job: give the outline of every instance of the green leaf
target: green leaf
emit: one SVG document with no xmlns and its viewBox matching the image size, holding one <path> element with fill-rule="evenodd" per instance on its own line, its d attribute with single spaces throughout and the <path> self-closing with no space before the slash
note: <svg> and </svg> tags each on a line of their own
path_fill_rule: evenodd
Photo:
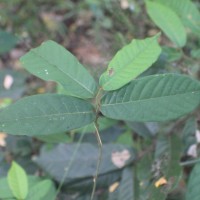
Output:
<svg viewBox="0 0 200 200">
<path fill-rule="evenodd" d="M 15 46 L 17 42 L 17 38 L 13 35 L 11 33 L 1 30 L 0 31 L 0 54 L 7 53 L 9 51 Z"/>
<path fill-rule="evenodd" d="M 110 127 L 111 127 L 117 123 L 117 122 L 118 121 L 114 120 L 104 117 L 99 117 L 98 120 L 99 131 L 102 131 Z M 77 132 L 81 132 L 80 133 L 84 131 L 84 133 L 91 133 L 96 131 L 94 125 L 94 123 L 92 123 L 90 124 L 85 126 L 79 129 L 74 130 Z"/>
<path fill-rule="evenodd" d="M 26 173 L 23 168 L 20 167 L 17 163 L 13 161 L 10 169 L 8 173 L 8 182 L 9 186 L 12 191 L 13 195 L 18 199 L 25 199 L 28 193 L 28 182 Z"/>
<path fill-rule="evenodd" d="M 191 56 L 194 58 L 200 58 L 200 49 L 196 49 L 198 50 L 192 50 L 191 52 Z"/>
<path fill-rule="evenodd" d="M 125 132 L 118 137 L 116 142 L 120 144 L 128 145 L 129 146 L 133 146 L 133 136 L 131 131 L 127 131 Z"/>
<path fill-rule="evenodd" d="M 150 180 L 152 180 L 152 176 L 153 177 L 153 181 L 151 181 L 150 182 L 148 189 L 150 195 L 149 199 L 154 200 L 166 200 L 167 195 L 168 191 L 166 187 L 167 185 L 156 187 L 156 182 L 162 177 L 166 179 L 166 174 L 168 170 L 169 164 L 168 165 L 169 159 L 168 157 L 170 149 L 169 148 L 170 143 L 169 142 L 169 137 L 166 135 L 161 134 L 156 143 L 156 146 L 154 156 L 154 161 L 152 166 L 151 164 L 151 168 L 153 169 L 151 173 Z"/>
<path fill-rule="evenodd" d="M 5 200 L 13 198 L 13 194 L 10 188 L 8 183 L 8 179 L 6 178 L 1 178 L 0 181 L 0 198 L 3 199 L 7 199 Z M 34 176 L 28 176 L 28 184 L 29 190 L 35 185 L 41 181 L 42 180 L 38 177 Z"/>
<path fill-rule="evenodd" d="M 199 200 L 200 196 L 200 192 L 199 188 L 200 182 L 200 163 L 196 164 L 192 171 L 191 175 L 190 175 L 188 184 L 186 194 L 186 200 Z"/>
<path fill-rule="evenodd" d="M 34 175 L 28 175 L 28 180 L 29 190 L 29 192 L 31 188 L 35 186 L 33 185 L 35 185 L 42 181 L 42 178 L 39 177 Z"/>
<path fill-rule="evenodd" d="M 119 182 L 117 182 L 113 183 L 113 184 L 116 188 L 117 185 L 117 188 L 113 191 L 110 192 L 110 190 L 108 196 L 108 200 L 118 200 L 119 192 L 118 186 Z M 112 189 L 112 185 L 110 186 Z"/>
<path fill-rule="evenodd" d="M 148 199 L 153 200 L 166 200 L 167 195 L 164 191 L 163 193 L 161 186 L 160 188 L 156 188 L 153 184 L 153 186 L 151 186 L 150 194 L 150 198 Z"/>
<path fill-rule="evenodd" d="M 137 134 L 142 137 L 146 138 L 150 138 L 154 136 L 158 133 L 159 129 L 158 123 L 156 122 L 138 122 L 126 121 L 126 123 L 131 129 L 132 130 Z"/>
<path fill-rule="evenodd" d="M 46 94 L 44 95 L 36 95 L 24 98 L 20 100 L 8 107 L 4 109 L 0 114 L 0 129 L 1 131 L 16 135 L 28 135 L 30 136 L 53 134 L 56 132 L 61 132 L 70 130 L 78 128 L 83 126 L 92 122 L 95 118 L 92 105 L 86 101 L 73 97 L 63 95 L 53 94 Z"/>
<path fill-rule="evenodd" d="M 55 198 L 56 191 L 54 186 L 51 180 L 45 180 L 43 181 L 42 181 L 38 183 L 31 188 L 29 193 L 27 197 L 27 200 L 41 200 L 39 199 L 46 200 L 54 200 Z M 48 198 L 47 196 L 48 194 Z"/>
<path fill-rule="evenodd" d="M 57 133 L 49 135 L 44 135 L 36 136 L 36 138 L 44 142 L 49 143 L 67 143 L 72 142 L 72 138 L 68 135 L 65 133 Z"/>
<path fill-rule="evenodd" d="M 155 152 L 155 156 L 157 161 L 157 165 L 158 165 L 155 169 L 154 174 L 159 174 L 155 181 L 151 184 L 150 191 L 152 193 L 150 199 L 155 200 L 165 200 L 167 195 L 176 190 L 182 174 L 182 169 L 180 165 L 180 162 L 182 143 L 179 137 L 173 133 L 172 135 L 164 136 L 162 134 L 162 138 L 159 139 Z M 155 184 L 161 177 L 165 178 L 168 184 L 157 187 L 156 188 Z"/>
<path fill-rule="evenodd" d="M 134 178 L 137 180 L 133 183 L 136 184 L 140 184 L 137 189 L 137 186 L 135 191 L 140 194 L 138 194 L 139 198 L 137 199 L 149 199 L 149 193 L 150 189 L 149 187 L 150 183 L 149 183 L 152 177 L 152 173 L 150 169 L 152 169 L 152 162 L 153 162 L 151 153 L 149 150 L 149 153 L 143 156 L 139 162 L 137 164 L 136 172 L 137 178 Z"/>
<path fill-rule="evenodd" d="M 200 13 L 196 5 L 190 0 L 183 0 L 179 1 L 175 0 L 157 0 L 155 1 L 163 4 L 169 7 L 175 12 L 179 15 L 182 21 L 182 22 L 187 28 L 188 29 L 199 36 L 200 36 Z"/>
<path fill-rule="evenodd" d="M 119 51 L 117 53 L 114 57 L 110 62 L 106 71 L 101 75 L 100 80 L 100 84 L 103 88 L 105 90 L 114 90 L 118 89 L 129 82 L 133 79 L 135 78 L 147 69 L 156 61 L 158 57 L 161 52 L 161 49 L 157 41 L 159 34 L 158 34 L 153 37 L 147 38 L 143 40 L 138 40 L 134 39 L 130 44 L 124 47 Z"/>
<path fill-rule="evenodd" d="M 14 197 L 13 196 L 13 194 L 8 184 L 8 182 L 7 178 L 1 178 L 0 181 L 0 198 L 2 199 L 6 199 Z"/>
<path fill-rule="evenodd" d="M 21 58 L 20 60 L 25 68 L 31 73 L 39 77 L 44 80 L 48 80 L 55 81 L 61 84 L 64 88 L 70 95 L 79 97 L 84 98 L 90 98 L 94 97 L 96 90 L 96 84 L 93 78 L 87 71 L 78 61 L 72 54 L 63 47 L 56 43 L 52 41 L 48 41 L 43 43 L 38 47 L 33 49 Z"/>
<path fill-rule="evenodd" d="M 184 75 L 172 74 L 164 74 L 160 75 L 156 75 L 150 76 L 135 80 L 126 86 L 116 91 L 109 92 L 104 96 L 102 100 L 102 104 L 100 109 L 104 116 L 116 119 L 134 121 L 163 121 L 175 119 L 184 115 L 192 111 L 199 105 L 200 101 L 200 83 L 197 81 L 189 77 Z"/>
<path fill-rule="evenodd" d="M 125 200 L 133 200 L 134 198 L 134 189 L 133 191 L 134 187 L 133 179 L 134 175 L 133 177 L 133 171 L 132 167 L 125 167 L 127 168 L 123 169 L 122 176 L 122 178 L 120 182 L 119 191 L 119 198 L 117 199 L 122 200 L 122 199 Z"/>
<path fill-rule="evenodd" d="M 58 182 L 62 181 L 63 177 L 67 169 L 67 176 L 64 181 L 69 187 L 73 187 L 73 184 L 78 184 L 77 182 L 83 181 L 83 179 L 89 178 L 89 183 L 91 187 L 93 184 L 92 178 L 94 174 L 96 169 L 96 165 L 98 154 L 98 146 L 88 143 L 83 143 L 79 146 L 75 144 L 59 144 L 53 149 L 49 151 L 43 149 L 40 154 L 35 161 L 42 168 Z M 130 164 L 135 158 L 135 153 L 133 149 L 125 145 L 117 144 L 104 144 L 102 150 L 104 155 L 102 159 L 101 165 L 100 167 L 99 176 L 108 176 L 109 173 L 114 172 L 123 168 Z M 124 160 L 117 159 L 124 156 L 125 156 Z M 102 183 L 103 185 L 108 184 L 109 179 L 106 183 Z M 81 187 L 87 187 L 85 184 Z"/>
<path fill-rule="evenodd" d="M 196 142 L 196 138 L 195 134 L 197 129 L 197 123 L 195 118 L 193 117 L 189 118 L 185 123 L 185 126 L 184 127 L 181 136 L 182 134 L 182 142 L 184 146 L 184 152 L 187 153 L 188 148 L 193 144 L 197 143 Z"/>
<path fill-rule="evenodd" d="M 165 156 L 167 155 L 165 154 L 169 154 L 170 143 L 169 139 L 170 138 L 165 135 L 161 134 L 159 135 L 158 135 L 155 148 L 154 156 L 155 160 L 157 160 L 161 159 Z M 162 170 L 164 171 L 164 170 L 166 171 L 166 166 L 162 166 Z M 166 173 L 165 171 L 165 173 L 163 172 L 165 175 Z"/>
<path fill-rule="evenodd" d="M 180 162 L 182 150 L 182 142 L 180 138 L 177 135 L 173 134 L 170 138 L 170 150 L 169 148 L 170 154 L 170 158 L 168 167 L 167 178 L 170 182 L 171 179 L 173 179 L 173 184 L 172 182 L 171 190 L 173 190 L 178 184 L 180 180 L 180 178 L 182 174 L 182 169 L 180 165 Z"/>
<path fill-rule="evenodd" d="M 171 9 L 170 8 L 159 3 L 152 2 L 150 1 L 146 1 L 147 10 L 148 14 L 154 22 L 170 39 L 173 42 L 179 47 L 183 47 L 186 43 L 186 32 L 182 23 L 180 19 L 176 13 Z"/>
<path fill-rule="evenodd" d="M 165 46 L 162 47 L 162 52 L 164 55 L 165 56 L 166 56 L 167 61 L 172 62 L 177 61 L 182 57 L 182 53 L 181 51 L 177 51 L 177 49 Z"/>
</svg>

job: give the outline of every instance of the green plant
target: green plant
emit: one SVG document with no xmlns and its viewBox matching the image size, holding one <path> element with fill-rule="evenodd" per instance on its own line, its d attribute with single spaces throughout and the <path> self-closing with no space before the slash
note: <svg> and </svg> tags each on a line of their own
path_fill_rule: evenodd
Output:
<svg viewBox="0 0 200 200">
<path fill-rule="evenodd" d="M 13 35 L 7 32 L 3 31 L 0 28 L 0 43 L 1 47 L 0 51 L 0 55 L 6 53 L 12 49 L 16 44 L 17 42 L 17 38 Z"/>
<path fill-rule="evenodd" d="M 154 63 L 159 55 L 161 50 L 157 42 L 158 34 L 156 36 L 142 40 L 134 40 L 116 54 L 109 64 L 107 70 L 100 78 L 100 86 L 99 88 L 94 80 L 76 59 L 75 57 L 59 45 L 52 41 L 48 41 L 44 43 L 39 47 L 32 50 L 20 59 L 26 69 L 35 75 L 45 80 L 53 80 L 60 83 L 63 87 L 68 95 L 58 94 L 46 94 L 27 97 L 4 109 L 0 114 L 0 123 L 1 131 L 16 135 L 26 135 L 30 136 L 45 135 L 66 131 L 78 128 L 93 122 L 96 130 L 99 145 L 101 150 L 101 143 L 98 132 L 98 120 L 100 112 L 106 117 L 120 120 L 139 121 L 164 121 L 178 118 L 192 111 L 199 105 L 200 99 L 200 83 L 188 76 L 176 74 L 164 74 L 149 76 L 131 81 Z"/>
<path fill-rule="evenodd" d="M 28 176 L 22 167 L 17 164 L 17 163 L 13 161 L 8 173 L 8 177 L 0 179 L 0 198 L 3 199 L 17 199 L 21 200 L 24 199 L 30 200 L 46 199 L 54 199 L 55 191 L 56 193 L 55 187 L 52 181 L 50 180 L 43 180 L 39 178 L 32 176 Z"/>
<path fill-rule="evenodd" d="M 84 185 L 90 185 L 94 176 L 94 185 L 91 199 L 93 199 L 98 175 L 100 180 L 104 180 L 105 175 L 112 176 L 115 171 L 121 171 L 116 180 L 120 180 L 120 186 L 108 195 L 109 200 L 117 195 L 117 199 L 144 199 L 159 200 L 164 199 L 179 186 L 182 173 L 179 163 L 182 144 L 178 135 L 174 134 L 176 125 L 188 120 L 181 117 L 195 110 L 200 102 L 200 82 L 191 77 L 177 73 L 165 73 L 145 76 L 144 72 L 157 61 L 159 62 L 161 53 L 167 55 L 168 63 L 181 58 L 188 59 L 184 52 L 181 48 L 185 46 L 187 41 L 187 36 L 184 26 L 188 27 L 198 36 L 198 20 L 185 20 L 185 15 L 191 14 L 193 19 L 200 19 L 193 4 L 188 0 L 183 0 L 187 5 L 187 10 L 182 3 L 184 9 L 179 10 L 175 1 L 146 1 L 148 15 L 173 43 L 173 48 L 165 47 L 161 48 L 157 41 L 160 34 L 141 40 L 134 40 L 119 51 L 108 64 L 108 68 L 101 76 L 98 84 L 73 55 L 61 46 L 52 41 L 45 42 L 40 46 L 32 50 L 21 58 L 22 65 L 31 73 L 44 80 L 57 82 L 62 88 L 62 94 L 43 94 L 23 98 L 0 112 L 0 130 L 15 135 L 26 135 L 41 138 L 46 141 L 52 141 L 56 135 L 61 142 L 66 131 L 74 130 L 82 133 L 78 145 L 82 141 L 83 133 L 95 131 L 99 147 L 99 155 L 97 159 L 96 147 L 84 143 L 81 147 L 77 147 L 72 144 L 66 146 L 62 145 L 48 152 L 43 151 L 36 162 L 59 182 L 58 193 L 64 181 L 68 188 L 76 188 L 85 179 Z M 102 147 L 99 131 L 118 122 L 119 120 L 123 122 L 145 139 L 143 143 L 133 142 L 131 132 L 129 128 L 117 139 L 118 143 L 129 145 L 129 147 L 115 144 L 106 144 Z M 188 182 L 187 199 L 198 197 L 198 191 L 194 185 L 199 179 L 195 176 L 200 169 L 197 163 Z M 93 163 L 98 160 L 96 173 L 85 168 L 86 173 L 78 172 L 77 164 L 72 162 L 72 158 L 83 163 L 89 154 Z M 196 131 L 194 119 L 189 118 L 183 132 L 184 138 L 188 146 L 194 143 L 190 133 Z M 172 120 L 182 118 L 174 124 L 164 124 L 159 132 L 156 143 L 151 124 L 140 122 L 162 122 Z M 58 174 L 55 168 L 51 168 L 52 157 L 55 158 L 55 153 L 60 153 L 61 159 L 56 161 L 62 174 Z M 137 157 L 130 147 L 134 145 L 139 152 Z M 61 152 L 69 152 L 70 156 L 63 156 Z M 138 165 L 132 170 L 133 161 Z M 110 158 L 101 158 L 107 153 Z M 155 149 L 155 155 L 148 154 Z M 73 185 L 73 177 L 78 182 Z M 143 145 L 149 147 L 143 151 Z M 19 200 L 27 195 L 20 197 L 15 195 Z M 68 174 L 68 167 L 72 171 Z M 200 162 L 194 159 L 193 163 Z M 170 16 L 174 19 L 172 24 Z M 87 165 L 92 165 L 88 160 Z M 139 190 L 140 194 L 134 193 Z M 67 175 L 71 175 L 67 180 Z M 105 168 L 106 164 L 110 167 Z M 132 190 L 134 185 L 136 189 Z"/>
</svg>

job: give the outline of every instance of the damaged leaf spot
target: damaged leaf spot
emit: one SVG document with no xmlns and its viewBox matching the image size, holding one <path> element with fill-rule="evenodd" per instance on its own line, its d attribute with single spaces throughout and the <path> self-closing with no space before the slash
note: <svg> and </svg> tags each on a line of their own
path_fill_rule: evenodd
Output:
<svg viewBox="0 0 200 200">
<path fill-rule="evenodd" d="M 111 159 L 113 164 L 119 168 L 121 168 L 125 166 L 127 159 L 128 161 L 131 156 L 129 151 L 128 150 L 124 150 L 121 152 L 116 152 L 112 153 L 112 155 Z"/>
<path fill-rule="evenodd" d="M 111 76 L 113 76 L 114 73 L 114 69 L 112 68 L 111 67 L 108 71 L 108 75 Z"/>
</svg>

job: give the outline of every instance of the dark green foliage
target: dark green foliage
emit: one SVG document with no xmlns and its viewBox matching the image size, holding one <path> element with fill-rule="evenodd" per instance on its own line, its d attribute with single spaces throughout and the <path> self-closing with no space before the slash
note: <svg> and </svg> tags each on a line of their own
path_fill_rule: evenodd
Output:
<svg viewBox="0 0 200 200">
<path fill-rule="evenodd" d="M 24 85 L 27 76 L 20 72 L 12 72 L 8 70 L 2 70 L 0 76 L 0 97 L 14 99 L 14 103 L 8 102 L 4 98 L 0 113 L 0 131 L 10 134 L 4 142 L 5 134 L 1 133 L 0 145 L 4 146 L 7 141 L 5 149 L 0 155 L 0 186 L 0 196 L 2 200 L 8 199 L 27 200 L 53 200 L 57 198 L 73 200 L 162 200 L 182 200 L 186 190 L 186 200 L 199 200 L 200 196 L 198 187 L 200 180 L 198 175 L 200 171 L 198 162 L 200 137 L 198 126 L 199 115 L 197 110 L 200 104 L 199 59 L 200 14 L 195 3 L 189 0 L 149 0 L 137 2 L 133 1 L 121 1 L 115 4 L 108 0 L 100 2 L 87 0 L 81 4 L 91 11 L 94 25 L 100 34 L 100 27 L 107 31 L 119 25 L 119 21 L 112 21 L 110 15 L 124 23 L 120 26 L 120 30 L 128 25 L 127 35 L 123 37 L 123 33 L 116 33 L 120 42 L 115 46 L 124 45 L 107 64 L 107 69 L 99 76 L 99 80 L 93 77 L 71 52 L 52 40 L 48 40 L 37 47 L 29 50 L 20 60 L 22 65 L 26 70 L 44 81 L 52 81 L 55 87 L 61 88 L 53 94 L 38 94 L 20 99 L 26 92 Z M 14 19 L 14 11 L 23 11 L 18 15 L 26 18 L 28 10 L 31 14 L 41 11 L 37 26 L 45 31 L 50 28 L 52 32 L 51 36 L 56 35 L 55 30 L 67 23 L 70 16 L 74 16 L 74 12 L 68 13 L 70 9 L 78 11 L 76 7 L 77 2 L 70 1 L 66 4 L 59 0 L 54 14 L 67 13 L 59 23 L 44 22 L 45 10 L 56 4 L 51 1 L 48 6 L 46 1 L 26 2 L 24 6 L 27 10 L 21 8 L 20 0 L 13 2 L 1 1 L 0 6 L 10 5 L 14 10 L 9 10 L 11 21 L 19 22 L 18 16 Z M 0 30 L 0 54 L 6 57 L 8 52 L 18 43 L 16 37 L 6 31 Z M 132 15 L 141 23 L 136 31 L 128 15 Z M 25 33 L 35 38 L 37 34 L 32 25 Z M 14 82 L 8 86 L 4 83 L 7 75 Z M 146 30 L 141 32 L 141 26 L 152 26 L 147 35 Z M 28 28 L 32 22 L 29 18 L 23 26 Z M 37 174 L 45 178 L 37 178 L 26 174 Z M 59 29 L 59 35 L 66 33 L 65 29 Z M 135 38 L 135 32 L 139 33 L 140 40 Z M 13 27 L 21 35 L 23 30 Z M 7 21 L 0 21 L 4 26 Z M 41 2 L 41 8 L 36 7 Z M 7 163 L 14 160 L 11 165 Z M 4 11 L 1 16 L 6 16 Z M 74 29 L 70 24 L 69 28 Z"/>
</svg>

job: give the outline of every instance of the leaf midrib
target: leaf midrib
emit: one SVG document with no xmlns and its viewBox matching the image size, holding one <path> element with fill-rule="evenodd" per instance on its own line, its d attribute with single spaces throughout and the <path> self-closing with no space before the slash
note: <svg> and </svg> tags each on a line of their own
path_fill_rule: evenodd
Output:
<svg viewBox="0 0 200 200">
<path fill-rule="evenodd" d="M 180 95 L 191 94 L 200 93 L 200 90 L 195 91 L 189 92 L 176 94 L 172 95 L 169 95 L 157 97 L 152 97 L 154 98 L 150 97 L 152 98 L 138 100 L 123 102 L 117 103 L 113 104 L 115 103 L 107 104 L 102 104 L 102 107 L 117 105 L 123 104 L 123 105 L 125 104 L 134 103 L 148 101 L 164 98 L 172 97 Z"/>
<path fill-rule="evenodd" d="M 86 112 L 85 110 L 85 112 L 81 112 L 67 113 L 57 114 L 43 115 L 30 117 L 26 117 L 16 118 L 12 120 L 9 120 L 1 121 L 1 124 L 8 122 L 16 121 L 17 123 L 18 119 L 20 122 L 20 120 L 31 119 L 40 118 L 55 117 L 61 117 L 66 115 L 70 115 L 83 114 L 90 114 L 91 112 L 91 114 L 94 112 L 90 111 Z"/>
<path fill-rule="evenodd" d="M 37 53 L 37 50 L 32 49 L 31 52 L 35 54 L 42 59 L 44 59 L 44 61 L 48 63 L 50 65 L 56 68 L 62 72 L 71 79 L 75 81 L 79 86 L 81 86 L 93 96 L 94 94 L 91 90 L 84 85 L 80 84 L 82 83 L 80 82 L 76 79 L 75 79 L 68 73 L 67 73 L 54 64 L 51 63 L 45 58 L 41 55 Z"/>
</svg>

